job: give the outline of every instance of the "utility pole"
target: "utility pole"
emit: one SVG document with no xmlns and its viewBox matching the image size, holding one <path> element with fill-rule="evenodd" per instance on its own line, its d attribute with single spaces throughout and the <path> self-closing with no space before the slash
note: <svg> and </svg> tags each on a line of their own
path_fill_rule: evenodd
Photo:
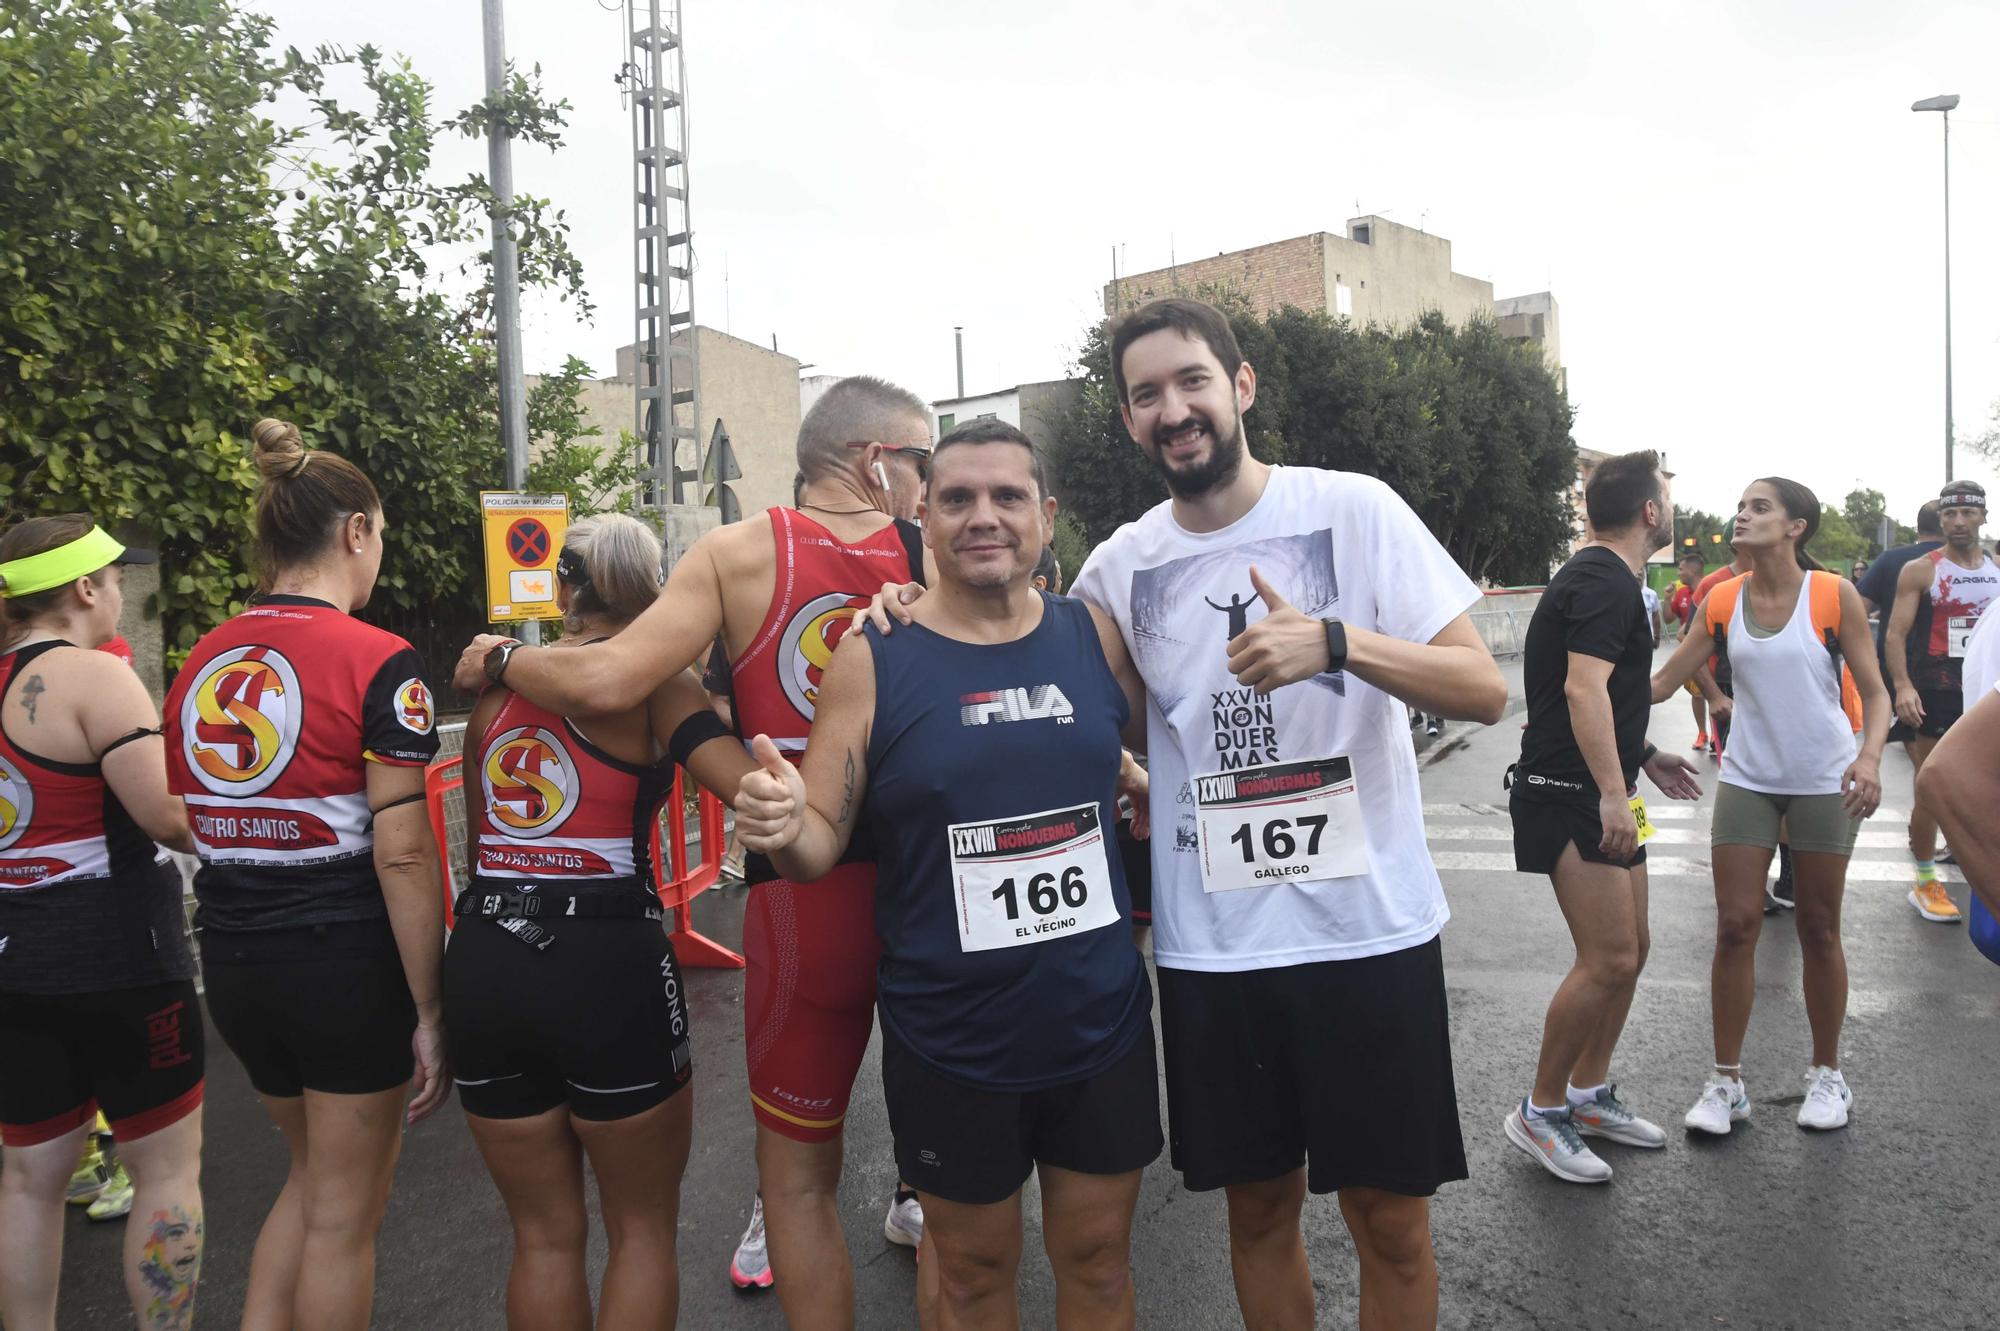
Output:
<svg viewBox="0 0 2000 1331">
<path fill-rule="evenodd" d="M 524 487 L 528 458 L 523 371 L 519 329 L 519 286 L 517 249 L 510 225 L 513 196 L 510 136 L 504 125 L 489 122 L 489 183 L 494 196 L 491 214 L 495 330 L 501 429 L 507 464 L 507 488 L 518 491 Z M 506 95 L 507 79 L 502 0 L 482 0 L 485 79 L 489 108 Z M 521 628 L 525 642 L 539 642 L 539 621 L 529 620 Z"/>
<path fill-rule="evenodd" d="M 962 400 L 965 395 L 965 389 L 962 326 L 955 326 L 956 376 L 957 396 Z"/>
<path fill-rule="evenodd" d="M 1945 481 L 1954 480 L 1954 452 L 1955 436 L 1953 414 L 1951 284 L 1950 267 L 1949 156 L 1949 112 L 1958 106 L 1961 98 L 1954 93 L 1919 100 L 1910 109 L 1915 112 L 1940 112 L 1942 117 L 1944 162 L 1943 181 L 1945 353 Z"/>
</svg>

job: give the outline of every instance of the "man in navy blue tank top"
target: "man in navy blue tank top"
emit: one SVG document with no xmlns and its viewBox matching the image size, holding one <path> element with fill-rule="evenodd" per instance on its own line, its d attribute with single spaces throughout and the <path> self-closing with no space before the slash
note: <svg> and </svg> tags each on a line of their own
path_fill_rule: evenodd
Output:
<svg viewBox="0 0 2000 1331">
<path fill-rule="evenodd" d="M 1037 591 L 1030 581 L 1055 513 L 1034 445 L 1011 425 L 980 419 L 939 441 L 926 487 L 924 536 L 937 568 L 936 585 L 903 633 L 849 635 L 825 675 L 804 768 L 795 771 L 761 734 L 752 745 L 765 770 L 748 777 L 737 798 L 739 837 L 797 883 L 822 875 L 864 823 L 879 848 L 874 920 L 883 945 L 878 987 L 885 1091 L 899 1168 L 921 1198 L 944 1299 L 968 1325 L 1005 1315 L 1015 1297 L 1023 1182 L 1038 1170 L 1058 1303 L 1092 1326 L 1133 1326 L 1128 1240 L 1143 1168 L 1162 1151 L 1150 984 L 1129 933 L 1130 902 L 1114 840 L 1123 735 L 1143 732 L 1143 690 L 1115 624 L 1083 603 Z"/>
</svg>

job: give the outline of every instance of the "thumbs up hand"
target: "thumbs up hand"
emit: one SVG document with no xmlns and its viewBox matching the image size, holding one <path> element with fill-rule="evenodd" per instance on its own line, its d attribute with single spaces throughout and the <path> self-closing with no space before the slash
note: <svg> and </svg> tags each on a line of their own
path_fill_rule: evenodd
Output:
<svg viewBox="0 0 2000 1331">
<path fill-rule="evenodd" d="M 766 734 L 759 734 L 752 740 L 751 755 L 760 766 L 743 777 L 733 802 L 738 839 L 746 849 L 766 854 L 785 848 L 797 838 L 802 827 L 806 796 L 803 779 Z"/>
<path fill-rule="evenodd" d="M 1308 679 L 1326 671 L 1330 664 L 1324 623 L 1297 610 L 1252 566 L 1249 572 L 1252 586 L 1266 607 L 1266 615 L 1227 644 L 1228 667 L 1240 683 L 1264 695 L 1284 685 Z"/>
</svg>

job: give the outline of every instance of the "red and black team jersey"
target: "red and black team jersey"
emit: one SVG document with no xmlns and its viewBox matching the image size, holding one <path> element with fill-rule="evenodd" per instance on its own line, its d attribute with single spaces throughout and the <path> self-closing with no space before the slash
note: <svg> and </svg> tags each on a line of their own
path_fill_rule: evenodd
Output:
<svg viewBox="0 0 2000 1331">
<path fill-rule="evenodd" d="M 1909 640 L 1913 647 L 1910 665 L 1911 681 L 1919 690 L 1960 692 L 1963 660 L 1971 634 L 1979 619 L 2000 593 L 2000 567 L 1982 554 L 1980 566 L 1969 570 L 1951 561 L 1941 547 L 1918 557 L 1930 563 L 1931 577 L 1920 605 L 1929 611 L 1927 622 L 1915 623 Z"/>
<path fill-rule="evenodd" d="M 200 639 L 168 694 L 165 715 L 169 788 L 184 796 L 202 864 L 194 883 L 201 925 L 224 931 L 251 931 L 387 918 L 373 864 L 373 819 L 368 805 L 364 762 L 424 767 L 438 752 L 433 701 L 420 658 L 408 642 L 312 598 L 273 594 Z"/>
<path fill-rule="evenodd" d="M 923 580 L 921 536 L 916 525 L 898 519 L 855 544 L 845 543 L 795 509 L 769 509 L 776 547 L 776 584 L 771 607 L 752 645 L 731 667 L 734 715 L 740 737 L 764 733 L 795 763 L 804 752 L 822 675 L 856 608 L 866 606 L 883 583 Z"/>
<path fill-rule="evenodd" d="M 181 920 L 179 879 L 162 852 L 135 823 L 104 779 L 99 765 L 64 763 L 42 758 L 13 742 L 0 727 L 0 992 L 55 994 L 88 992 L 156 984 L 190 977 L 194 971 Z M 16 676 L 48 651 L 73 644 L 44 641 L 0 657 L 0 697 Z"/>
<path fill-rule="evenodd" d="M 511 693 L 486 728 L 477 760 L 477 800 L 472 812 L 477 840 L 475 877 L 489 884 L 588 883 L 596 888 L 633 884 L 647 893 L 652 891 L 651 828 L 671 789 L 675 764 L 667 757 L 652 765 L 628 764 L 592 744 L 568 720 Z M 475 788 L 468 770 L 467 792 Z"/>
</svg>

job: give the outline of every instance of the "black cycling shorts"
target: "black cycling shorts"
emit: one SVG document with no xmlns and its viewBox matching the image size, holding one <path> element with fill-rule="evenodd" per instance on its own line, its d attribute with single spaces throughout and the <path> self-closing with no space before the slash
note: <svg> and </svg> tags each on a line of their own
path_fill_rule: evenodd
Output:
<svg viewBox="0 0 2000 1331">
<path fill-rule="evenodd" d="M 443 985 L 446 1030 L 454 1076 L 466 1113 L 493 1119 L 527 1118 L 565 1105 L 576 1118 L 607 1122 L 650 1110 L 690 1084 L 692 1075 L 689 1009 L 675 954 L 660 922 L 641 918 L 574 918 L 551 922 L 555 941 L 543 951 L 525 943 L 490 919 L 461 919 L 446 950 Z"/>
<path fill-rule="evenodd" d="M 1963 692 L 1956 689 L 1919 689 L 1919 695 L 1924 711 L 1924 718 L 1918 726 L 1912 727 L 1898 719 L 1893 722 L 1888 737 L 1890 741 L 1907 743 L 1919 738 L 1941 738 L 1963 713 Z"/>
<path fill-rule="evenodd" d="M 1007 1092 L 979 1089 L 942 1075 L 883 1025 L 882 1078 L 900 1177 L 913 1189 L 961 1204 L 986 1205 L 1005 1201 L 1021 1188 L 1038 1163 L 1092 1175 L 1115 1175 L 1142 1169 L 1162 1152 L 1156 1047 L 1150 1020 L 1128 1052 L 1096 1076 L 1038 1091 Z"/>
<path fill-rule="evenodd" d="M 393 934 L 386 920 L 247 932 L 225 932 L 210 926 L 202 934 L 203 971 L 210 1014 L 223 1041 L 243 1064 L 253 1087 L 262 1095 L 291 1099 L 307 1090 L 335 1094 L 374 1094 L 410 1081 L 415 1067 L 411 1044 L 417 1017 Z"/>
<path fill-rule="evenodd" d="M 1517 871 L 1552 875 L 1566 847 L 1573 843 L 1583 861 L 1630 869 L 1646 862 L 1646 848 L 1641 845 L 1630 859 L 1620 860 L 1607 856 L 1600 848 L 1603 831 L 1597 804 L 1578 801 L 1525 799 L 1516 791 L 1509 800 Z"/>
<path fill-rule="evenodd" d="M 137 1140 L 185 1118 L 202 1104 L 205 1061 L 203 1018 L 192 980 L 184 979 L 145 986 L 80 994 L 46 995 L 0 993 L 0 1145 L 20 1149 L 54 1140 L 90 1122 L 101 1108 L 118 1140 Z"/>
<path fill-rule="evenodd" d="M 1383 955 L 1235 972 L 1158 969 L 1173 1163 L 1191 1192 L 1276 1179 L 1307 1164 L 1309 1188 L 1314 1194 L 1361 1186 L 1411 1196 L 1429 1196 L 1443 1183 L 1468 1177 L 1452 1070 L 1447 1003 L 1439 940 Z"/>
</svg>

